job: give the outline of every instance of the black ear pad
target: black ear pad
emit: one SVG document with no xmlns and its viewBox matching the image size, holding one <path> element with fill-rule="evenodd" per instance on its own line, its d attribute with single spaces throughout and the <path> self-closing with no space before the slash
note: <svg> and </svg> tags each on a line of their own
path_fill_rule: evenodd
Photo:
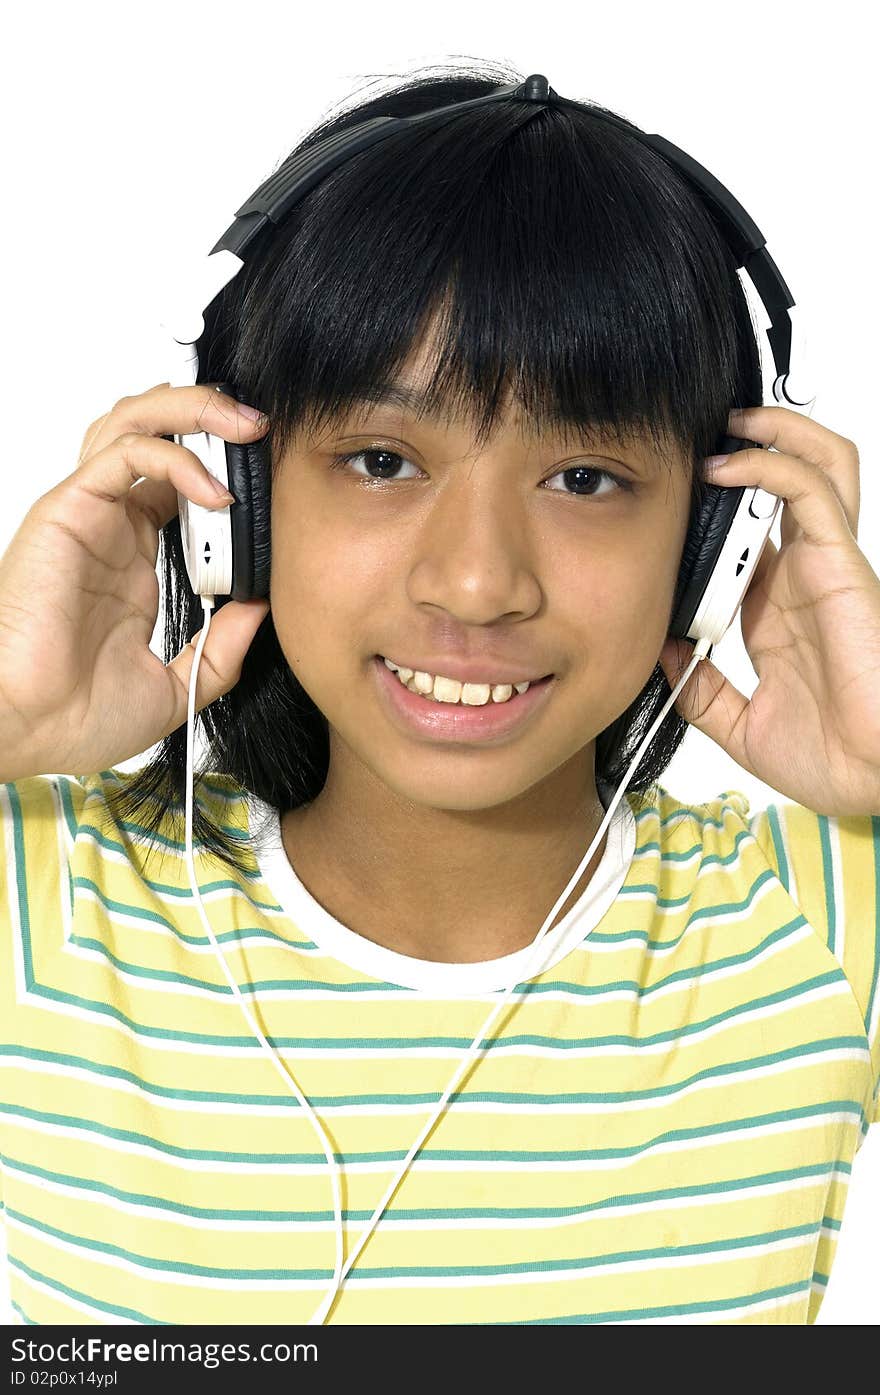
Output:
<svg viewBox="0 0 880 1395">
<path fill-rule="evenodd" d="M 707 484 L 701 509 L 693 520 L 686 537 L 678 577 L 679 598 L 668 632 L 670 637 L 685 638 L 710 580 L 746 486 L 718 486 Z M 758 446 L 758 442 L 722 435 L 713 453 L 724 454 Z"/>
<path fill-rule="evenodd" d="M 237 501 L 230 506 L 233 563 L 231 598 L 240 601 L 268 596 L 270 579 L 271 465 L 269 451 L 263 439 L 247 445 L 225 441 L 229 488 Z M 244 400 L 229 383 L 221 383 L 221 390 L 238 400 Z"/>
</svg>

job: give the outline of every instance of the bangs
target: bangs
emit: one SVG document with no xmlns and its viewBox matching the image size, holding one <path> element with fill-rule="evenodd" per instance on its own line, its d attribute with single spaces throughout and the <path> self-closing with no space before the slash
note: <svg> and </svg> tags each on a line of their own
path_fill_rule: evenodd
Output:
<svg viewBox="0 0 880 1395">
<path fill-rule="evenodd" d="M 507 101 L 397 130 L 337 168 L 301 201 L 215 302 L 219 309 L 206 334 L 211 349 L 204 376 L 213 382 L 229 375 L 246 400 L 269 412 L 272 467 L 300 433 L 321 435 L 402 380 L 413 357 L 429 349 L 430 372 L 419 377 L 426 414 L 471 426 L 476 446 L 487 442 L 510 401 L 516 402 L 527 435 L 625 440 L 646 436 L 661 459 L 710 453 L 742 381 L 761 374 L 748 306 L 732 255 L 696 195 L 661 156 L 603 116 L 607 109 L 585 104 L 576 111 Z M 299 148 L 373 115 L 407 114 L 407 94 L 415 100 L 424 83 L 417 80 L 315 129 Z M 433 102 L 421 94 L 421 108 L 489 92 L 499 79 L 436 83 Z"/>
<path fill-rule="evenodd" d="M 424 390 L 420 411 L 472 425 L 477 446 L 486 442 L 513 397 L 525 434 L 650 438 L 659 459 L 674 447 L 691 458 L 691 528 L 707 488 L 695 464 L 727 429 L 729 408 L 763 401 L 757 334 L 734 259 L 697 195 L 625 117 L 585 102 L 575 110 L 507 100 L 395 129 L 326 176 L 250 250 L 243 268 L 204 311 L 205 329 L 197 344 L 200 383 L 230 382 L 241 399 L 269 413 L 268 446 L 273 473 L 300 431 L 321 433 L 397 385 Z M 179 813 L 179 839 L 190 781 L 212 769 L 281 813 L 310 804 L 324 788 L 330 766 L 330 727 L 285 659 L 270 609 L 245 653 L 235 686 L 198 714 L 209 742 L 205 765 L 191 778 L 185 726 L 167 735 L 131 783 L 108 795 L 120 818 L 159 845 L 163 809 Z M 643 688 L 595 739 L 595 787 L 605 807 L 625 777 L 628 795 L 650 794 L 690 728 L 669 700 L 670 686 L 658 661 Z M 509 65 L 469 61 L 439 75 L 423 69 L 327 118 L 298 142 L 298 152 L 372 117 L 420 115 L 524 81 Z M 177 516 L 161 531 L 165 664 L 169 664 L 204 626 L 204 601 L 192 592 Z M 252 874 L 252 858 L 211 814 L 212 800 L 195 795 L 193 841 L 245 875 Z M 632 769 L 638 742 L 662 717 L 649 745 Z M 670 617 L 681 598 L 686 571 L 679 572 Z M 255 546 L 270 554 L 261 524 Z"/>
</svg>

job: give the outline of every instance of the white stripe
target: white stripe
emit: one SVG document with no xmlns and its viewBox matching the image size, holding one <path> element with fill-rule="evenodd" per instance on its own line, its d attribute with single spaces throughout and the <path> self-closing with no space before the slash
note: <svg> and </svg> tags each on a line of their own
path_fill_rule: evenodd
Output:
<svg viewBox="0 0 880 1395">
<path fill-rule="evenodd" d="M 844 973 L 847 921 L 845 910 L 844 875 L 844 864 L 839 818 L 829 816 L 827 820 L 831 862 L 831 892 L 835 909 L 835 925 L 834 946 L 830 945 L 827 923 L 811 928 L 812 933 L 819 936 Z M 779 805 L 783 841 L 789 865 L 792 899 L 798 904 L 797 889 L 790 839 L 783 809 L 787 806 Z M 875 996 L 867 1032 L 869 1041 L 876 1041 L 880 1016 L 880 990 Z M 817 864 L 822 897 L 823 917 L 827 891 L 824 862 Z M 864 1015 L 848 979 L 848 987 L 864 1026 Z M 865 923 L 865 933 L 872 937 L 876 931 L 873 923 Z M 817 822 L 817 838 L 822 836 Z M 872 889 L 871 902 L 875 898 Z"/>
<path fill-rule="evenodd" d="M 315 1001 L 334 1003 L 362 1001 L 407 1004 L 409 998 L 399 989 L 359 989 L 351 993 L 324 988 L 302 989 L 258 987 L 255 991 L 240 983 L 243 996 L 262 1001 L 276 1000 Z M 679 993 L 699 979 L 702 983 L 720 981 L 749 972 L 768 959 L 787 952 L 790 946 L 814 934 L 809 926 L 802 926 L 742 963 L 722 966 L 652 989 L 645 997 L 651 1001 Z M 211 993 L 210 989 L 126 970 L 113 965 L 116 978 L 144 991 L 203 997 L 209 993 L 218 1000 L 231 995 Z M 633 1000 L 633 989 L 607 990 L 593 997 L 567 989 L 548 989 L 540 992 L 540 1000 L 580 1005 L 595 1002 L 600 996 L 602 1004 Z M 67 942 L 67 955 L 92 963 L 110 963 L 102 950 Z M 498 995 L 486 991 L 457 996 L 463 1001 L 492 1004 Z M 646 949 L 645 955 L 656 958 L 679 952 L 681 940 L 675 940 L 657 950 Z M 711 920 L 714 926 L 742 920 L 742 911 L 725 915 L 716 913 Z M 775 891 L 774 883 L 766 882 L 755 896 L 753 906 Z M 230 963 L 234 964 L 236 945 L 227 943 L 220 947 Z M 259 969 L 253 949 L 249 947 L 250 970 L 253 977 L 259 979 Z M 705 928 L 705 921 L 690 924 L 682 939 Z M 621 953 L 624 944 L 618 939 L 614 947 L 606 946 L 606 952 Z M 420 991 L 419 1006 L 434 999 L 432 995 Z M 216 957 L 213 946 L 209 944 L 198 951 Z M 219 969 L 217 984 L 225 985 L 225 977 Z M 120 951 L 114 947 L 116 958 Z"/>
<path fill-rule="evenodd" d="M 55 807 L 56 850 L 58 881 L 57 892 L 63 944 L 67 944 L 73 929 L 73 918 L 71 908 L 71 889 L 69 883 L 70 874 L 69 869 L 72 841 L 64 811 L 57 777 L 53 777 L 51 786 L 53 803 Z M 28 883 L 27 894 L 30 900 L 30 883 Z"/>
<path fill-rule="evenodd" d="M 0 784 L 0 807 L 3 825 L 5 866 L 7 870 L 7 903 L 12 944 L 16 1002 L 24 1001 L 26 991 L 25 986 L 22 927 L 19 913 L 18 878 L 18 867 L 15 854 L 15 837 L 14 818 L 10 798 L 4 784 Z"/>
<path fill-rule="evenodd" d="M 27 1285 L 37 1292 L 45 1295 L 54 1301 L 63 1305 L 67 1305 L 90 1316 L 98 1316 L 103 1324 L 112 1325 L 140 1325 L 135 1320 L 108 1313 L 103 1309 L 80 1300 L 63 1291 L 59 1291 L 50 1285 L 28 1274 L 15 1265 L 10 1256 L 10 1267 L 16 1283 Z M 22 1303 L 23 1308 L 27 1305 Z"/>
<path fill-rule="evenodd" d="M 800 906 L 800 900 L 794 862 L 784 804 L 776 804 L 780 832 L 788 869 L 789 894 L 796 905 Z"/>
<path fill-rule="evenodd" d="M 546 1217 L 454 1217 L 416 1220 L 396 1217 L 389 1210 L 382 1218 L 382 1226 L 402 1232 L 445 1231 L 522 1231 L 563 1229 L 607 1216 L 635 1218 L 661 1212 L 688 1211 L 779 1195 L 794 1199 L 799 1192 L 811 1192 L 818 1186 L 838 1182 L 846 1196 L 849 1183 L 849 1173 L 832 1165 L 807 1177 L 772 1183 L 741 1186 L 732 1191 L 721 1184 L 699 1195 L 621 1203 L 610 1200 L 562 1216 Z M 247 1233 L 297 1233 L 334 1232 L 336 1220 L 228 1219 L 183 1215 L 165 1206 L 130 1202 L 108 1195 L 92 1186 L 75 1186 L 41 1178 L 34 1178 L 13 1163 L 7 1163 L 8 1170 L 15 1173 L 25 1187 L 33 1186 L 40 1195 L 50 1194 L 101 1205 L 123 1214 L 199 1230 Z M 786 1214 L 794 1214 L 794 1204 L 785 1207 Z M 27 1205 L 25 1196 L 18 1204 Z"/>
<path fill-rule="evenodd" d="M 426 1289 L 460 1289 L 506 1287 L 529 1287 L 536 1284 L 588 1283 L 592 1276 L 653 1273 L 680 1268 L 714 1267 L 750 1258 L 757 1259 L 815 1246 L 815 1234 L 808 1234 L 747 1246 L 733 1245 L 709 1254 L 664 1255 L 660 1258 L 604 1260 L 586 1267 L 510 1274 L 425 1276 L 407 1274 L 397 1277 L 367 1278 L 358 1273 L 356 1285 L 358 1291 Z M 171 1286 L 195 1287 L 203 1290 L 293 1292 L 328 1288 L 328 1279 L 234 1278 L 180 1273 L 171 1263 L 148 1266 L 121 1256 L 110 1255 L 44 1233 L 37 1228 L 9 1217 L 11 1229 L 33 1236 L 49 1248 L 74 1256 L 81 1263 L 102 1265 Z"/>
<path fill-rule="evenodd" d="M 783 1003 L 770 1003 L 732 1016 L 701 1031 L 672 1036 L 660 1042 L 615 1043 L 607 1046 L 571 1046 L 556 1048 L 519 1043 L 503 1046 L 504 1057 L 521 1056 L 565 1062 L 599 1056 L 627 1056 L 642 1052 L 646 1056 L 661 1056 L 676 1044 L 690 1048 L 722 1032 L 736 1030 L 749 1023 L 760 1023 L 788 1011 L 798 1011 L 809 1004 L 853 993 L 846 979 L 837 980 L 796 995 Z M 79 1024 L 91 1021 L 139 1043 L 138 1047 L 179 1053 L 183 1056 L 251 1057 L 261 1049 L 255 1037 L 247 1046 L 232 1046 L 215 1043 L 184 1042 L 179 1039 L 141 1034 L 109 1013 L 71 1003 L 53 1002 L 36 996 L 32 998 L 42 1010 L 60 1017 L 71 1017 Z M 294 1046 L 278 1049 L 281 1060 L 295 1060 L 299 1057 L 325 1057 L 329 1060 L 400 1060 L 400 1046 L 371 1046 L 359 1041 L 355 1047 L 333 1050 L 320 1046 Z M 406 1060 L 459 1060 L 465 1048 L 459 1046 L 411 1046 L 406 1043 Z M 229 1007 L 238 1010 L 230 995 Z"/>
<path fill-rule="evenodd" d="M 839 822 L 837 818 L 827 818 L 831 863 L 831 892 L 835 909 L 835 927 L 833 952 L 842 967 L 845 961 L 846 931 L 846 922 L 843 880 L 843 860 L 841 847 Z M 823 878 L 824 889 L 824 865 L 820 864 Z"/>
<path fill-rule="evenodd" d="M 426 1159 L 422 1154 L 416 1155 L 409 1169 L 427 1172 L 522 1173 L 568 1172 L 575 1173 L 623 1171 L 651 1157 L 723 1146 L 739 1138 L 751 1140 L 778 1135 L 796 1135 L 819 1126 L 827 1128 L 834 1124 L 853 1124 L 859 1121 L 859 1110 L 843 1110 L 825 1115 L 818 1109 L 795 1120 L 780 1120 L 757 1126 L 725 1127 L 704 1138 L 695 1137 L 646 1144 L 627 1158 L 593 1158 L 579 1157 L 552 1162 L 542 1159 L 508 1161 Z M 326 1158 L 316 1155 L 316 1163 L 270 1163 L 182 1158 L 154 1143 L 145 1143 L 108 1137 L 88 1127 L 76 1127 L 29 1119 L 22 1122 L 7 1113 L 4 1117 L 7 1129 L 19 1127 L 49 1136 L 83 1141 L 112 1153 L 135 1154 L 153 1159 L 160 1158 L 166 1166 L 190 1171 L 225 1172 L 233 1176 L 246 1175 L 315 1176 L 317 1168 L 327 1168 Z M 388 1173 L 394 1164 L 386 1160 L 347 1163 L 343 1170 L 347 1174 Z"/>
<path fill-rule="evenodd" d="M 290 1120 L 300 1117 L 290 1106 L 253 1100 L 241 1101 L 177 1099 L 156 1094 L 137 1083 L 65 1063 L 50 1063 L 25 1057 L 0 1055 L 0 1069 L 28 1071 L 49 1080 L 57 1078 L 81 1081 L 93 1089 L 102 1088 L 140 1097 L 152 1107 L 191 1113 L 204 1113 L 220 1119 L 227 1117 L 276 1117 Z M 638 1098 L 614 1103 L 614 1114 L 657 1112 L 676 1107 L 682 1100 L 699 1093 L 728 1089 L 735 1084 L 762 1080 L 827 1063 L 844 1061 L 869 1062 L 867 1049 L 834 1047 L 803 1057 L 718 1073 L 708 1078 L 691 1081 L 653 1099 Z M 607 1100 L 573 1101 L 564 1099 L 556 1102 L 457 1101 L 451 1106 L 457 1114 L 492 1115 L 533 1118 L 537 1125 L 548 1116 L 580 1116 L 606 1118 L 610 1112 Z M 390 1117 L 423 1116 L 428 1105 L 423 1101 L 408 1103 L 361 1103 L 321 1104 L 321 1112 L 338 1117 Z"/>
<path fill-rule="evenodd" d="M 715 1325 L 737 1320 L 752 1318 L 758 1313 L 780 1313 L 794 1305 L 801 1306 L 804 1302 L 805 1292 L 799 1291 L 789 1296 L 766 1299 L 759 1302 L 751 1303 L 745 1302 L 738 1305 L 722 1308 L 714 1305 L 708 1312 L 635 1319 L 628 1319 L 618 1325 Z M 690 1300 L 682 1299 L 686 1305 Z M 787 1319 L 790 1324 L 795 1320 Z M 779 1322 L 778 1316 L 774 1321 Z"/>
<path fill-rule="evenodd" d="M 253 906 L 258 891 L 262 888 L 275 900 L 274 893 L 261 877 L 254 876 L 250 889 L 251 895 L 238 885 L 225 885 L 210 891 L 201 890 L 203 903 L 231 898 L 233 902 L 242 901 L 250 912 L 265 915 L 267 919 L 290 920 L 283 907 Z M 80 845 L 91 845 L 101 861 L 133 873 L 131 861 L 125 851 L 107 847 L 99 838 L 88 830 L 80 828 L 76 838 Z M 694 862 L 699 863 L 705 855 L 705 848 L 699 844 L 685 857 L 659 853 L 653 848 L 634 850 L 633 860 L 675 864 L 673 871 L 686 869 Z M 149 896 L 174 911 L 184 906 L 194 911 L 188 880 L 181 884 L 181 894 L 156 887 L 149 887 Z M 742 842 L 734 859 L 719 866 L 716 861 L 710 860 L 700 867 L 689 887 L 695 886 L 701 878 L 718 874 L 730 875 L 739 867 L 743 854 Z M 167 936 L 172 932 L 137 914 L 106 909 L 101 907 L 109 919 L 136 925 L 140 928 Z M 622 887 L 619 895 L 630 901 L 655 901 L 653 892 Z M 212 869 L 204 871 L 205 880 L 231 879 L 231 873 L 223 866 L 217 864 L 216 871 Z M 81 897 L 101 905 L 99 898 L 90 887 L 76 886 L 74 890 L 77 900 Z M 167 850 L 167 857 L 175 859 L 182 876 L 186 867 L 184 853 Z M 680 912 L 680 907 L 657 907 L 657 913 L 661 915 Z M 133 880 L 140 884 L 140 878 L 133 874 Z M 188 950 L 200 948 L 188 945 Z"/>
</svg>

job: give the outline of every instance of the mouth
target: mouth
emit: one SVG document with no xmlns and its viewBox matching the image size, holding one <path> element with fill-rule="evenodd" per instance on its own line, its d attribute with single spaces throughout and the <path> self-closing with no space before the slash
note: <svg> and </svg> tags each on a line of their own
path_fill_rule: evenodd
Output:
<svg viewBox="0 0 880 1395">
<path fill-rule="evenodd" d="M 409 733 L 435 740 L 465 743 L 495 743 L 520 730 L 547 702 L 557 680 L 552 673 L 533 683 L 522 693 L 514 689 L 510 696 L 494 701 L 491 690 L 488 701 L 481 705 L 439 700 L 431 696 L 410 690 L 386 664 L 384 656 L 374 655 L 371 665 L 382 703 L 392 720 Z"/>
</svg>

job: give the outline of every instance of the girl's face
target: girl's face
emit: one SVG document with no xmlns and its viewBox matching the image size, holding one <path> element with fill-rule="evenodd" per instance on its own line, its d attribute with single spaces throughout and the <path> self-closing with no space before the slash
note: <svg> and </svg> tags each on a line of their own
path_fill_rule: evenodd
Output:
<svg viewBox="0 0 880 1395">
<path fill-rule="evenodd" d="M 519 799 L 540 782 L 573 775 L 592 788 L 594 738 L 630 704 L 654 670 L 665 637 L 689 511 L 690 467 L 683 457 L 661 462 L 645 439 L 625 447 L 609 442 L 531 436 L 509 409 L 487 446 L 474 450 L 472 429 L 415 415 L 397 405 L 372 404 L 317 438 L 299 437 L 280 462 L 272 493 L 271 603 L 274 626 L 291 670 L 329 722 L 333 787 L 355 797 L 378 781 L 407 806 L 476 812 Z M 485 736 L 459 732 L 450 740 L 429 724 L 478 708 L 440 705 L 393 688 L 399 681 L 377 655 L 412 668 L 476 682 L 554 675 L 546 689 L 525 695 L 521 718 L 491 702 L 512 719 L 509 730 Z M 408 720 L 396 698 L 424 713 L 425 726 Z M 409 389 L 423 383 L 415 365 L 398 382 Z"/>
</svg>

